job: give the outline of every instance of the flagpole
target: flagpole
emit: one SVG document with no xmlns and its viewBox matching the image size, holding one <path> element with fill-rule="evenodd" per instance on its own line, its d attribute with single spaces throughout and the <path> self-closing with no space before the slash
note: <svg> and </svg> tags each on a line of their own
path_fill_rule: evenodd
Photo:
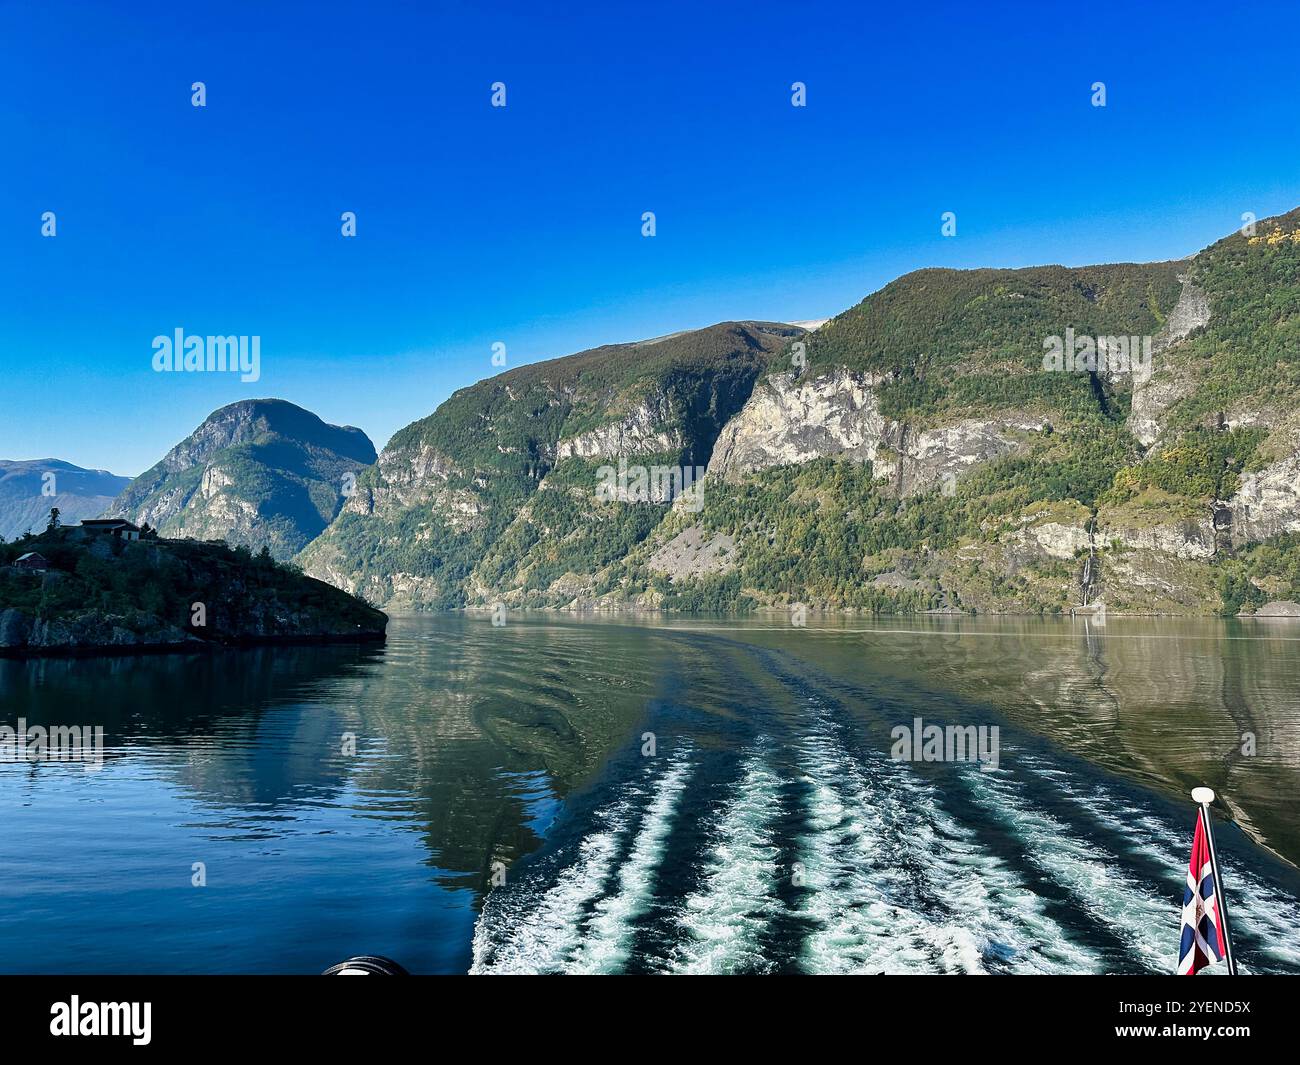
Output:
<svg viewBox="0 0 1300 1065">
<path fill-rule="evenodd" d="M 1210 804 L 1215 801 L 1215 792 L 1207 787 L 1199 787 L 1192 790 L 1192 797 L 1200 806 L 1200 810 L 1209 850 L 1220 927 L 1230 975 L 1238 975 L 1235 961 L 1232 950 L 1228 916 L 1223 888 L 1223 883 L 1219 869 L 1210 813 Z"/>
</svg>

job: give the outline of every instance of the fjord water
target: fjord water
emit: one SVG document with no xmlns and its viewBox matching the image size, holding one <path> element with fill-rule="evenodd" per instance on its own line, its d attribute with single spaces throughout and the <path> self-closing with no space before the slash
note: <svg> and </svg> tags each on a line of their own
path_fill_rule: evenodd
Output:
<svg viewBox="0 0 1300 1065">
<path fill-rule="evenodd" d="M 47 762 L 0 764 L 0 972 L 318 972 L 353 953 L 386 953 L 416 972 L 1170 972 L 1194 812 L 1185 794 L 1196 783 L 1217 788 L 1238 824 L 1220 821 L 1218 835 L 1240 960 L 1247 972 L 1300 972 L 1300 626 L 1220 621 L 953 619 L 840 620 L 793 629 L 783 618 L 636 623 L 527 617 L 495 628 L 485 617 L 395 617 L 386 646 L 263 649 L 202 655 L 0 662 L 0 723 L 105 725 L 103 767 Z M 923 722 L 1000 727 L 999 767 L 891 760 L 891 728 Z"/>
</svg>

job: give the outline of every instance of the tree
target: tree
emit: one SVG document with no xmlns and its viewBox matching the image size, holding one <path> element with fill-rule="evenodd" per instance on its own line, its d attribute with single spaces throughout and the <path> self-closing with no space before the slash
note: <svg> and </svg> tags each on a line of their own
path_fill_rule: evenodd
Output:
<svg viewBox="0 0 1300 1065">
<path fill-rule="evenodd" d="M 47 531 L 52 531 L 60 527 L 60 510 L 57 506 L 50 509 Z"/>
</svg>

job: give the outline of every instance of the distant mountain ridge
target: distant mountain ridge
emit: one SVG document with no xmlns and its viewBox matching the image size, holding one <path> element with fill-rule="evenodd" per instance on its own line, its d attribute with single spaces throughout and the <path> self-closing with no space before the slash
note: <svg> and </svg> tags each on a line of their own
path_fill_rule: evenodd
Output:
<svg viewBox="0 0 1300 1065">
<path fill-rule="evenodd" d="M 50 458 L 30 460 L 0 460 L 0 539 L 12 540 L 28 532 L 39 533 L 45 531 L 51 509 L 58 507 L 62 523 L 75 524 L 83 519 L 99 516 L 132 479 L 100 470 L 85 469 L 66 461 Z"/>
<path fill-rule="evenodd" d="M 338 513 L 357 476 L 377 459 L 374 446 L 361 429 L 329 425 L 312 413 L 281 399 L 244 400 L 218 409 L 149 470 L 136 479 L 109 506 L 105 513 L 155 527 L 163 536 L 220 539 L 257 550 L 265 546 L 276 559 L 289 559 L 321 532 Z"/>
</svg>

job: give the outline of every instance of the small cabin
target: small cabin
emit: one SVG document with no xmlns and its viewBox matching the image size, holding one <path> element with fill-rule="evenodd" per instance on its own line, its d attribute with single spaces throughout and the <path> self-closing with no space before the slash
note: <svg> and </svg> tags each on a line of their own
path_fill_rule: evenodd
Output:
<svg viewBox="0 0 1300 1065">
<path fill-rule="evenodd" d="M 28 552 L 18 557 L 12 565 L 16 569 L 41 572 L 49 570 L 51 565 L 48 559 L 36 552 Z"/>
<path fill-rule="evenodd" d="M 124 540 L 136 541 L 140 539 L 141 529 L 131 522 L 121 519 L 110 519 L 102 518 L 82 520 L 80 528 L 89 532 L 114 536 Z"/>
</svg>

